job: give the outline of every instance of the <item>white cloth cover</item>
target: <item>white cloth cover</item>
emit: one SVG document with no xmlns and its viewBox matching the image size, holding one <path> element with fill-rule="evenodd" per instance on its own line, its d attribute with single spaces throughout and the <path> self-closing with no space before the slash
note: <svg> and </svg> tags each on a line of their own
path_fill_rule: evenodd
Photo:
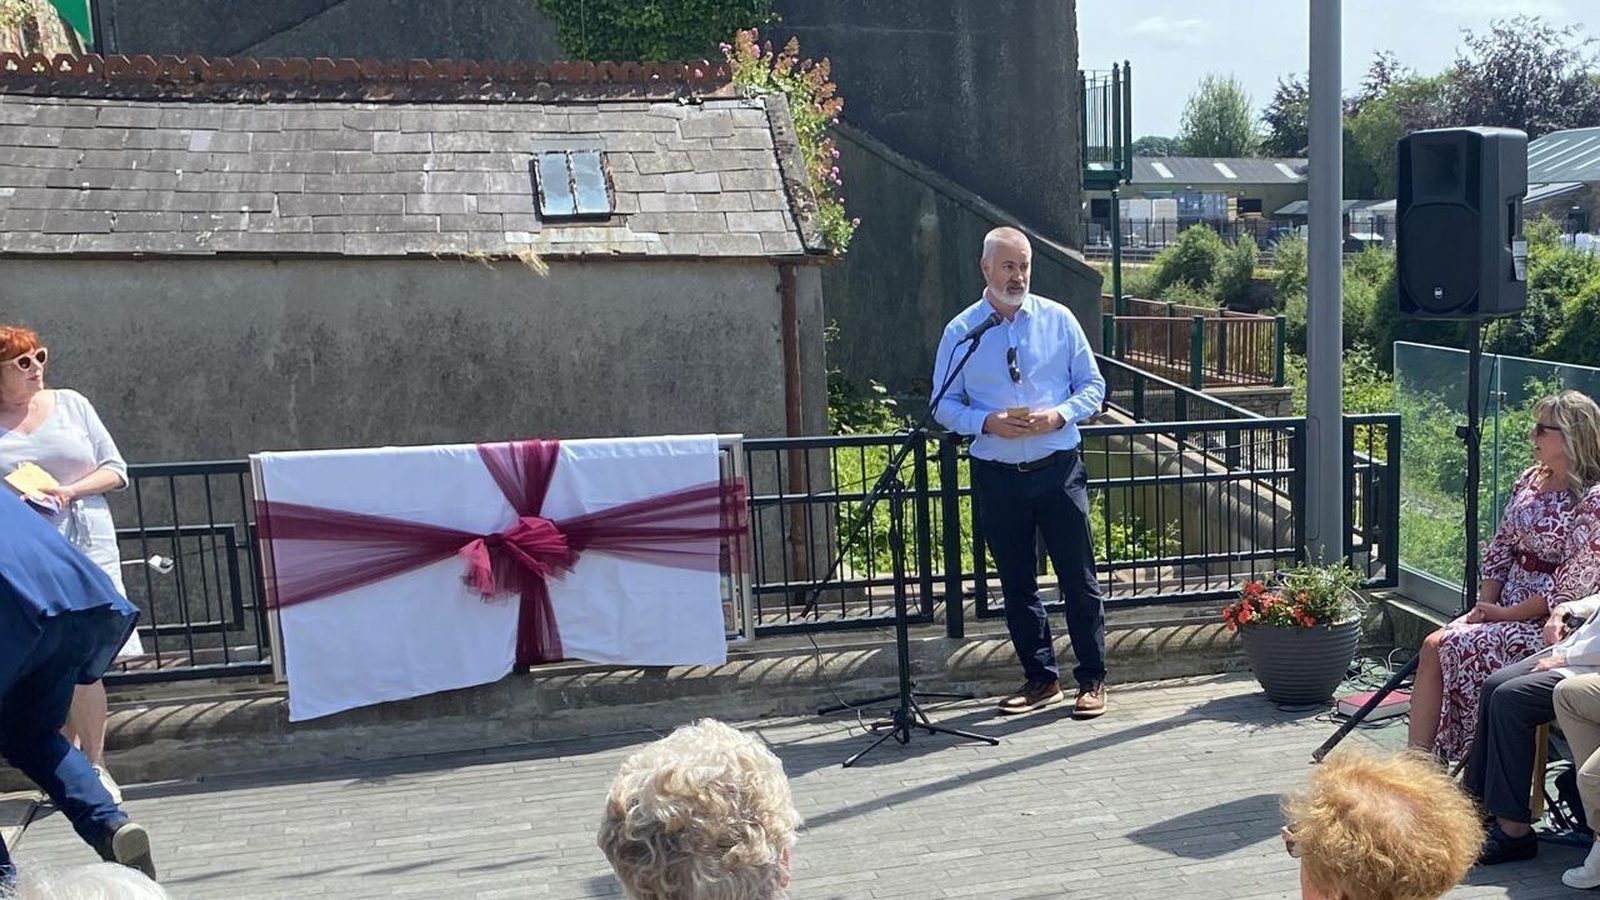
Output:
<svg viewBox="0 0 1600 900">
<path fill-rule="evenodd" d="M 463 582 L 464 562 L 454 558 L 353 590 L 280 610 L 280 624 L 290 696 L 290 721 L 301 721 L 371 704 L 493 682 L 512 671 L 519 599 L 510 593 L 486 602 Z M 598 663 L 642 665 L 721 664 L 727 659 L 720 574 L 627 561 L 595 551 L 585 553 L 571 572 L 548 585 L 565 656 Z M 263 453 L 255 455 L 265 500 L 367 513 L 488 534 L 508 527 L 516 516 L 472 444 L 445 446 Z M 720 466 L 715 435 L 564 441 L 541 515 L 554 521 L 719 480 Z"/>
</svg>

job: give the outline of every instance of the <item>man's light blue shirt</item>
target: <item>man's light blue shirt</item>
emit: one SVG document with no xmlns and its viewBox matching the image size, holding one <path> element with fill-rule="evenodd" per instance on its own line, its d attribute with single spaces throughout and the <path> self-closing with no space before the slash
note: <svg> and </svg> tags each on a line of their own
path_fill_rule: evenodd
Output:
<svg viewBox="0 0 1600 900">
<path fill-rule="evenodd" d="M 936 408 L 935 419 L 952 432 L 974 436 L 970 454 L 981 459 L 1010 463 L 1033 461 L 1081 444 L 1078 423 L 1099 412 L 1106 388 L 1089 343 L 1079 323 L 1065 306 L 1029 293 L 1010 322 L 1003 322 L 983 334 L 976 352 Z M 1005 438 L 983 433 L 983 423 L 988 414 L 1014 407 L 1026 407 L 1037 414 L 1054 408 L 1067 423 L 1057 431 L 1024 438 Z M 986 320 L 994 308 L 982 297 L 947 324 L 937 354 L 933 383 L 935 393 L 966 348 L 956 348 L 963 337 Z M 1009 349 L 1015 348 L 1020 381 L 1011 380 L 1007 359 Z"/>
</svg>

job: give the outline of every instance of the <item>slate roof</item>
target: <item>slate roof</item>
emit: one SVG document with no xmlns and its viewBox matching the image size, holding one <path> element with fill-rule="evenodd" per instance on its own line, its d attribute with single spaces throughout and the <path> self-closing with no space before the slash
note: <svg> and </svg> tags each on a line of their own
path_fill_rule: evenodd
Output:
<svg viewBox="0 0 1600 900">
<path fill-rule="evenodd" d="M 1221 158 L 1199 157 L 1134 157 L 1132 183 L 1146 186 L 1163 185 L 1178 187 L 1197 184 L 1297 184 L 1306 181 L 1307 160 L 1295 158 Z"/>
<path fill-rule="evenodd" d="M 0 254 L 295 254 L 387 256 L 475 253 L 507 255 L 530 248 L 547 257 L 774 257 L 820 253 L 787 106 L 777 98 L 402 103 L 319 101 L 233 102 L 0 95 Z M 539 150 L 601 148 L 614 192 L 615 215 L 599 221 L 544 221 L 537 213 L 531 162 Z"/>
</svg>

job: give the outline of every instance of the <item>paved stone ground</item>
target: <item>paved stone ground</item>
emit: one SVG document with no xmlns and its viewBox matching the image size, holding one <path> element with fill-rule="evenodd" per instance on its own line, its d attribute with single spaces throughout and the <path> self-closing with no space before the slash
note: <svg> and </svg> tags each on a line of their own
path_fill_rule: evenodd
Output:
<svg viewBox="0 0 1600 900">
<path fill-rule="evenodd" d="M 1264 700 L 1249 677 L 1229 676 L 1112 689 L 1110 715 L 1092 723 L 1075 722 L 1055 711 L 997 721 L 983 703 L 956 704 L 934 715 L 946 724 L 989 731 L 1004 740 L 997 748 L 919 734 L 907 747 L 890 743 L 848 771 L 838 761 L 864 744 L 855 720 L 793 719 L 749 723 L 785 760 L 806 825 L 797 852 L 793 892 L 799 898 L 1299 897 L 1297 868 L 1278 841 L 1278 794 L 1307 776 L 1309 754 L 1331 731 L 1315 713 L 1283 711 Z M 310 771 L 132 787 L 128 809 L 151 829 L 168 888 L 180 899 L 277 900 L 288 897 L 601 898 L 621 895 L 593 839 L 602 797 L 618 762 L 653 735 L 629 733 L 504 749 Z M 1464 898 L 1582 896 L 1559 885 L 1559 873 L 1582 857 L 1581 849 L 1546 844 L 1536 861 L 1487 870 L 1450 896 Z M 91 859 L 59 814 L 30 826 L 18 852 L 23 864 L 69 865 Z M 1403 728 L 1357 731 L 1352 743 L 1399 745 Z"/>
</svg>

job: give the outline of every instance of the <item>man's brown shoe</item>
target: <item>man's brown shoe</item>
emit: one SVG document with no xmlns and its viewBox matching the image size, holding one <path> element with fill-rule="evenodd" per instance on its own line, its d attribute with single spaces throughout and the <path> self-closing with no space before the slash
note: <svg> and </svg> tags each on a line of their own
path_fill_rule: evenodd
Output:
<svg viewBox="0 0 1600 900">
<path fill-rule="evenodd" d="M 1080 682 L 1074 706 L 1073 714 L 1075 718 L 1087 719 L 1098 717 L 1106 712 L 1106 691 L 1102 681 Z"/>
<path fill-rule="evenodd" d="M 1037 681 L 1029 681 L 1022 686 L 1018 692 L 1002 700 L 999 705 L 999 713 L 1004 714 L 1015 714 L 1022 713 L 1056 704 L 1064 701 L 1064 695 L 1058 681 L 1041 682 Z"/>
</svg>

